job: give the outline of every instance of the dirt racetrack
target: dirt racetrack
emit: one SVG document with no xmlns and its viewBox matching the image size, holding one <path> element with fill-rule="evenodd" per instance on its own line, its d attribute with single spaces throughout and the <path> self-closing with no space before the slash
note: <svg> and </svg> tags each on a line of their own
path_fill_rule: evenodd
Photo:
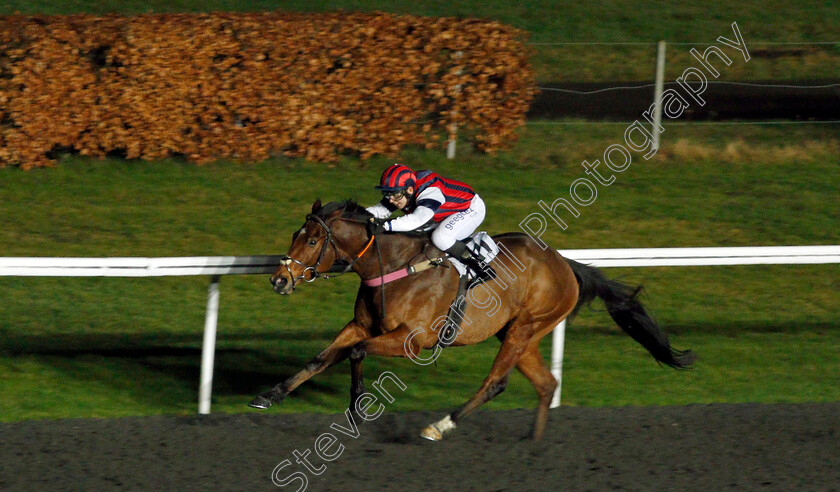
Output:
<svg viewBox="0 0 840 492">
<path fill-rule="evenodd" d="M 0 490 L 279 490 L 270 477 L 277 464 L 290 459 L 290 466 L 278 470 L 278 481 L 298 472 L 306 475 L 310 491 L 393 490 L 505 490 L 528 491 L 569 490 L 678 490 L 701 491 L 738 490 L 819 491 L 840 490 L 840 403 L 788 405 L 727 404 L 613 409 L 561 408 L 552 411 L 545 440 L 536 444 L 527 439 L 534 414 L 530 411 L 478 412 L 438 444 L 415 437 L 424 425 L 443 416 L 439 413 L 388 413 L 358 427 L 356 439 L 330 428 L 333 423 L 348 428 L 345 415 L 284 415 L 270 412 L 235 415 L 34 421 L 0 425 Z M 329 432 L 339 439 L 331 447 L 322 442 L 326 455 L 344 449 L 333 462 L 325 462 L 313 453 L 306 457 L 320 475 L 305 471 L 292 452 L 312 449 L 318 436 Z M 301 490 L 302 480 L 292 478 L 282 490 Z"/>
</svg>

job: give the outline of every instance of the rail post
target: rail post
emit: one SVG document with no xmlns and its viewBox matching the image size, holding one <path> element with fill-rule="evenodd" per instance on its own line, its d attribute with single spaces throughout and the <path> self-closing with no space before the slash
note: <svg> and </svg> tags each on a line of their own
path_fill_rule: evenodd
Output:
<svg viewBox="0 0 840 492">
<path fill-rule="evenodd" d="M 655 106 L 654 121 L 652 130 L 653 134 L 653 152 L 658 151 L 660 144 L 660 133 L 662 114 L 662 98 L 664 83 L 664 72 L 665 60 L 666 42 L 663 40 L 658 42 L 655 82 L 655 87 L 654 102 Z"/>
<path fill-rule="evenodd" d="M 552 343 L 551 371 L 557 382 L 557 385 L 549 408 L 555 408 L 560 406 L 561 400 L 562 372 L 564 345 L 564 341 L 566 325 L 566 320 L 564 320 L 553 330 Z"/>
<path fill-rule="evenodd" d="M 208 297 L 203 338 L 200 377 L 199 396 L 199 414 L 210 414 L 215 346 L 216 338 L 219 302 L 219 289 L 220 275 L 213 275 L 208 290 Z"/>
</svg>

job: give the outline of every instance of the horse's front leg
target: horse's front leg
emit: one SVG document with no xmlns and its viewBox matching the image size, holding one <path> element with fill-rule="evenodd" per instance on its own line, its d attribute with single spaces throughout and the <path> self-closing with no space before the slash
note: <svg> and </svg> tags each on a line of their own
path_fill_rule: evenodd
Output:
<svg viewBox="0 0 840 492">
<path fill-rule="evenodd" d="M 437 341 L 437 333 L 428 330 L 420 329 L 411 330 L 406 324 L 400 324 L 395 330 L 373 338 L 368 338 L 357 343 L 349 353 L 351 364 L 360 363 L 368 355 L 388 357 L 406 357 L 412 359 L 418 359 L 423 348 L 431 348 Z"/>
<path fill-rule="evenodd" d="M 283 382 L 278 384 L 269 391 L 258 396 L 249 403 L 250 408 L 266 409 L 274 403 L 279 403 L 292 391 L 307 380 L 348 357 L 351 348 L 359 342 L 370 337 L 369 331 L 354 319 L 344 327 L 330 344 L 319 354 L 314 358 L 300 371 Z"/>
<path fill-rule="evenodd" d="M 351 365 L 351 395 L 350 408 L 357 422 L 368 420 L 359 414 L 356 404 L 358 399 L 365 391 L 362 375 L 362 366 L 364 359 L 367 355 L 374 355 L 388 357 L 405 357 L 417 359 L 423 347 L 434 344 L 437 339 L 434 335 L 427 335 L 422 330 L 412 331 L 405 325 L 400 325 L 396 330 L 379 336 L 358 342 L 348 353 Z"/>
<path fill-rule="evenodd" d="M 365 393 L 365 387 L 363 379 L 363 371 L 362 366 L 363 362 L 363 358 L 356 358 L 350 357 L 351 375 L 350 402 L 349 408 L 353 414 L 355 422 L 363 422 L 364 420 L 361 415 L 359 415 L 356 409 L 356 403 L 360 396 Z M 347 355 L 351 355 L 349 351 Z"/>
</svg>

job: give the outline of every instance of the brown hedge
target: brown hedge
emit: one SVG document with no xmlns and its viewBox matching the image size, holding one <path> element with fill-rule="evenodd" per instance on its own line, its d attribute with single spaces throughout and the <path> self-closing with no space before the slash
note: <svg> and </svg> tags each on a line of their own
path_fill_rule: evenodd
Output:
<svg viewBox="0 0 840 492">
<path fill-rule="evenodd" d="M 61 150 L 99 157 L 113 152 L 131 158 L 154 159 L 177 155 L 199 163 L 221 158 L 260 160 L 279 154 L 329 162 L 346 153 L 366 158 L 376 154 L 392 155 L 407 144 L 441 146 L 455 123 L 461 140 L 468 134 L 479 150 L 494 151 L 512 143 L 535 91 L 533 75 L 527 62 L 522 32 L 496 22 L 374 14 L 213 13 L 124 16 L 0 16 L 0 165 L 28 168 L 51 164 L 50 158 Z"/>
</svg>

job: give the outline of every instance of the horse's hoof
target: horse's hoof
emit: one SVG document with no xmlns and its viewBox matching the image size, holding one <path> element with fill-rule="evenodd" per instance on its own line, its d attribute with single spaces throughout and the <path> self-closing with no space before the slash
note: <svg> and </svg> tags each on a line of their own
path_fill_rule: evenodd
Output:
<svg viewBox="0 0 840 492">
<path fill-rule="evenodd" d="M 434 441 L 438 441 L 442 439 L 443 434 L 452 430 L 456 427 L 455 423 L 448 414 L 444 419 L 432 424 L 424 429 L 419 436 L 423 438 Z"/>
<path fill-rule="evenodd" d="M 442 438 L 442 434 L 439 430 L 432 426 L 428 426 L 420 433 L 420 437 L 432 441 L 440 441 Z"/>
<path fill-rule="evenodd" d="M 261 409 L 267 409 L 272 405 L 272 401 L 262 396 L 257 396 L 247 405 L 252 408 Z"/>
</svg>

